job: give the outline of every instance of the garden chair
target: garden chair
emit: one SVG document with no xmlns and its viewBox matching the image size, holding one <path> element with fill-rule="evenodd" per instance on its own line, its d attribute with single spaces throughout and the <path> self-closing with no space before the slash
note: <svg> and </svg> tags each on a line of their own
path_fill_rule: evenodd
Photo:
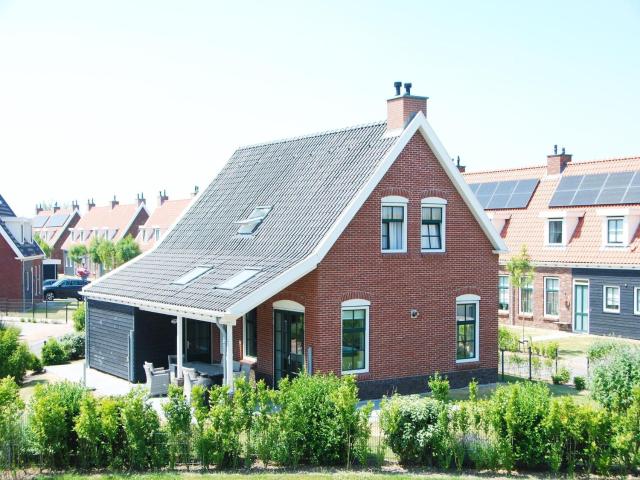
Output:
<svg viewBox="0 0 640 480">
<path fill-rule="evenodd" d="M 146 385 L 149 391 L 149 397 L 162 396 L 166 396 L 168 393 L 168 387 L 170 379 L 169 370 L 158 368 L 154 370 L 153 364 L 149 362 L 145 362 L 144 367 L 146 378 Z"/>
</svg>

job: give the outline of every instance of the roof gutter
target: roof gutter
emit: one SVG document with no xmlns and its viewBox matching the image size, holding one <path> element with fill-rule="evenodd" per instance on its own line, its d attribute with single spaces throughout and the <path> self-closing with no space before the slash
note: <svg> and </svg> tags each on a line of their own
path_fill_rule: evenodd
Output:
<svg viewBox="0 0 640 480">
<path fill-rule="evenodd" d="M 595 263 L 561 262 L 546 262 L 535 261 L 531 262 L 534 267 L 557 268 L 579 268 L 586 269 L 621 270 L 640 270 L 640 264 L 617 264 Z M 504 260 L 500 261 L 500 266 L 506 266 L 509 262 Z"/>
</svg>

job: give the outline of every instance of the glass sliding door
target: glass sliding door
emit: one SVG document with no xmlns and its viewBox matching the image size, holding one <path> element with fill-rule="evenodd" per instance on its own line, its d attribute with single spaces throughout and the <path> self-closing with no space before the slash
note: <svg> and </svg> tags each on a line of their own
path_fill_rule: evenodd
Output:
<svg viewBox="0 0 640 480">
<path fill-rule="evenodd" d="M 184 327 L 186 331 L 184 335 L 185 341 L 185 346 L 184 350 L 186 354 L 186 361 L 190 362 L 195 361 L 199 361 L 207 363 L 211 363 L 211 323 L 188 319 L 184 322 Z"/>
<path fill-rule="evenodd" d="M 303 369 L 304 361 L 304 313 L 281 310 L 274 310 L 274 379 L 276 386 L 281 378 L 296 375 Z"/>
</svg>

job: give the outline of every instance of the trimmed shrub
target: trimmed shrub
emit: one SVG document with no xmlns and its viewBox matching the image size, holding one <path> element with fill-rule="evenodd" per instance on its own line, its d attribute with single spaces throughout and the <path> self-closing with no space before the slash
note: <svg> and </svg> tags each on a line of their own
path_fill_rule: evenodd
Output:
<svg viewBox="0 0 640 480">
<path fill-rule="evenodd" d="M 20 332 L 18 328 L 5 326 L 0 321 L 0 379 L 8 376 L 12 377 L 17 383 L 21 383 L 27 371 L 33 363 L 33 356 L 29 350 L 25 342 L 19 340 Z"/>
<path fill-rule="evenodd" d="M 622 464 L 627 471 L 636 473 L 640 465 L 640 386 L 637 385 L 632 388 L 631 401 L 626 411 L 616 416 L 615 434 L 612 443 Z"/>
<path fill-rule="evenodd" d="M 429 377 L 428 384 L 430 390 L 431 390 L 433 398 L 439 401 L 443 402 L 447 402 L 449 397 L 449 393 L 450 387 L 449 381 L 447 377 L 443 377 L 437 372 L 431 377 Z"/>
<path fill-rule="evenodd" d="M 585 389 L 586 387 L 586 381 L 584 377 L 579 376 L 575 376 L 574 379 L 574 385 L 577 391 L 581 391 Z"/>
<path fill-rule="evenodd" d="M 46 465 L 53 467 L 65 467 L 69 465 L 71 457 L 77 454 L 78 438 L 74 429 L 75 417 L 79 414 L 82 401 L 87 391 L 79 384 L 66 382 L 44 385 L 37 385 L 29 406 L 28 427 L 37 454 L 41 454 Z"/>
<path fill-rule="evenodd" d="M 79 359 L 84 358 L 85 352 L 85 337 L 84 333 L 69 333 L 60 338 L 59 342 L 61 346 L 65 352 L 68 360 L 75 360 Z"/>
<path fill-rule="evenodd" d="M 565 384 L 569 382 L 571 376 L 570 371 L 565 367 L 561 367 L 556 374 L 552 375 L 552 380 L 554 384 Z"/>
<path fill-rule="evenodd" d="M 78 437 L 79 443 L 79 466 L 83 468 L 104 467 L 110 467 L 115 469 L 122 468 L 124 461 L 124 434 L 121 423 L 121 400 L 113 398 L 97 398 L 91 395 L 86 395 L 81 402 L 79 414 L 75 419 L 74 429 Z"/>
<path fill-rule="evenodd" d="M 590 387 L 593 398 L 609 409 L 627 409 L 632 401 L 632 390 L 634 386 L 640 384 L 640 349 L 627 346 L 620 346 L 609 351 L 607 355 L 597 362 L 592 371 L 590 382 Z"/>
<path fill-rule="evenodd" d="M 77 309 L 74 312 L 72 318 L 74 328 L 76 332 L 83 332 L 85 329 L 85 316 L 86 318 L 85 302 L 79 302 Z"/>
<path fill-rule="evenodd" d="M 186 463 L 189 461 L 191 430 L 191 407 L 184 396 L 182 388 L 174 385 L 169 385 L 168 402 L 163 405 L 163 409 L 167 423 L 165 427 L 167 433 L 169 460 L 169 464 L 172 468 L 179 462 Z"/>
<path fill-rule="evenodd" d="M 57 365 L 66 363 L 69 359 L 68 354 L 61 344 L 55 338 L 51 338 L 43 345 L 42 350 L 42 361 L 44 365 Z"/>
<path fill-rule="evenodd" d="M 389 399 L 383 399 L 380 417 L 380 424 L 385 436 L 385 442 L 398 457 L 401 464 L 431 465 L 442 464 L 441 456 L 451 454 L 442 448 L 447 432 L 445 426 L 442 421 L 441 414 L 448 415 L 448 405 L 434 399 L 411 396 L 402 397 L 397 395 Z"/>
<path fill-rule="evenodd" d="M 160 436 L 160 421 L 158 415 L 150 404 L 145 401 L 146 391 L 138 387 L 122 398 L 120 411 L 123 432 L 126 441 L 125 452 L 125 458 L 126 466 L 132 470 L 142 470 L 150 468 L 158 468 L 164 464 L 166 459 L 166 439 Z"/>
<path fill-rule="evenodd" d="M 499 349 L 508 351 L 515 352 L 519 350 L 519 336 L 514 332 L 507 328 L 503 326 L 499 326 L 498 333 L 498 343 Z"/>
</svg>

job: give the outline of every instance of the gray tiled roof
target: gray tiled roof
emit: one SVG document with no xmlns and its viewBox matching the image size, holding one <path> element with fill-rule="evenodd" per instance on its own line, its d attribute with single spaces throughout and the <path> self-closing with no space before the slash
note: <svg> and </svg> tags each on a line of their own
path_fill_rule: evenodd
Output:
<svg viewBox="0 0 640 480">
<path fill-rule="evenodd" d="M 152 252 L 96 283 L 88 289 L 90 293 L 113 295 L 177 306 L 216 311 L 223 311 L 306 257 L 311 253 L 353 198 L 371 176 L 397 138 L 384 137 L 386 123 L 377 123 L 304 137 L 245 147 L 237 150 L 216 178 L 198 198 L 176 226 Z M 272 206 L 272 210 L 251 237 L 236 235 L 238 225 L 234 222 L 245 219 L 256 206 Z M 215 287 L 245 268 L 258 269 L 262 272 L 233 291 L 220 290 Z M 186 286 L 172 285 L 172 281 L 199 265 L 211 265 L 211 270 Z"/>
<path fill-rule="evenodd" d="M 16 217 L 16 215 L 1 195 L 0 196 L 0 228 L 2 228 L 13 243 L 23 256 L 28 257 L 32 256 L 43 255 L 42 251 L 35 241 L 28 243 L 20 243 L 13 235 L 2 219 L 2 217 Z"/>
</svg>

